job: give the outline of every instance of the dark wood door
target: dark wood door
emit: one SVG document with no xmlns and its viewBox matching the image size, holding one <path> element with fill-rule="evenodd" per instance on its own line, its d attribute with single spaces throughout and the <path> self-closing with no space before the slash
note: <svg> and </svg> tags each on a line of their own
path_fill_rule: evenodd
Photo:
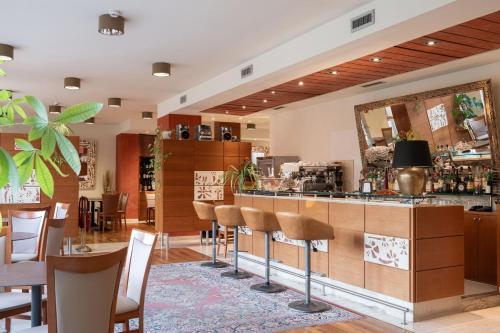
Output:
<svg viewBox="0 0 500 333">
<path fill-rule="evenodd" d="M 497 250 L 496 248 L 497 244 L 496 215 L 480 215 L 477 222 L 478 230 L 478 244 L 477 279 L 479 281 L 491 284 L 496 285 L 497 255 Z"/>
<path fill-rule="evenodd" d="M 478 275 L 478 220 L 478 216 L 474 214 L 464 213 L 464 264 L 465 279 L 476 280 Z"/>
</svg>

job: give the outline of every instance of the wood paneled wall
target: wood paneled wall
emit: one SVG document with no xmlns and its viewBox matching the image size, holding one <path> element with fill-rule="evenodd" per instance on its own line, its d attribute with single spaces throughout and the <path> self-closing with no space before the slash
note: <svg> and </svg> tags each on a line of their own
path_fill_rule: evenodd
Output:
<svg viewBox="0 0 500 333">
<path fill-rule="evenodd" d="M 172 130 L 172 139 L 175 139 L 175 128 L 177 124 L 185 124 L 189 125 L 189 132 L 190 136 L 189 140 L 194 140 L 195 134 L 195 128 L 201 124 L 201 116 L 189 115 L 173 114 L 169 114 L 157 119 L 157 124 L 160 130 Z"/>
<path fill-rule="evenodd" d="M 160 232 L 169 233 L 199 231 L 211 229 L 210 221 L 202 221 L 197 218 L 192 205 L 194 198 L 194 171 L 225 171 L 230 164 L 237 165 L 242 161 L 251 157 L 251 144 L 238 142 L 197 141 L 187 140 L 163 140 L 163 148 L 165 153 L 170 152 L 171 156 L 164 162 L 161 176 L 161 188 L 156 191 L 156 230 Z M 224 203 L 232 204 L 234 200 L 229 184 L 225 189 Z"/>
<path fill-rule="evenodd" d="M 247 206 L 275 212 L 284 211 L 307 215 L 334 226 L 335 239 L 329 242 L 328 252 L 312 252 L 311 257 L 311 268 L 313 272 L 321 273 L 332 279 L 377 292 L 414 303 L 453 296 L 462 295 L 464 291 L 464 239 L 463 216 L 463 206 L 402 207 L 375 205 L 367 205 L 360 203 L 329 202 L 312 200 L 300 200 L 251 196 L 235 196 L 235 204 L 242 207 Z M 364 261 L 364 232 L 380 235 L 410 239 L 410 270 L 405 270 Z M 291 267 L 303 269 L 303 248 L 279 242 L 273 242 L 271 253 L 273 258 Z M 240 250 L 262 257 L 264 248 L 263 238 L 260 233 L 254 232 L 251 236 L 241 235 Z"/>
<path fill-rule="evenodd" d="M 121 133 L 116 136 L 116 192 L 127 192 L 129 195 L 127 206 L 127 218 L 138 218 L 139 199 L 139 164 L 141 149 L 140 142 L 140 138 L 138 134 L 133 134 Z"/>
<path fill-rule="evenodd" d="M 74 237 L 78 237 L 78 227 L 77 223 L 78 219 L 79 179 L 67 165 L 63 165 L 61 169 L 68 177 L 62 177 L 54 171 L 52 174 L 54 178 L 55 190 L 53 198 L 50 198 L 43 194 L 41 195 L 40 204 L 0 204 L 0 210 L 3 216 L 7 216 L 9 210 L 20 209 L 23 207 L 34 207 L 51 205 L 52 209 L 51 214 L 53 214 L 53 210 L 56 202 L 70 203 L 69 217 L 65 229 L 65 236 Z M 2 133 L 0 136 L 0 146 L 6 149 L 12 155 L 17 153 L 14 142 L 16 138 L 28 139 L 26 134 Z M 79 137 L 73 136 L 68 138 L 78 151 Z M 35 142 L 34 146 L 39 148 L 39 142 Z"/>
<path fill-rule="evenodd" d="M 214 131 L 213 136 L 214 134 L 214 140 L 215 140 L 219 141 L 221 137 L 221 126 L 228 127 L 230 127 L 232 136 L 236 136 L 238 140 L 241 140 L 241 123 L 225 122 L 214 122 Z"/>
</svg>

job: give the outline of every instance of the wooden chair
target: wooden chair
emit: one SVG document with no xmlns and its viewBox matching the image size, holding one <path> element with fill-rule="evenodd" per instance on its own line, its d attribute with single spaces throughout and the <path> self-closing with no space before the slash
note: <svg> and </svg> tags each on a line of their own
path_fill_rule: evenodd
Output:
<svg viewBox="0 0 500 333">
<path fill-rule="evenodd" d="M 228 246 L 229 244 L 233 244 L 234 242 L 234 232 L 225 227 L 221 227 L 224 229 L 218 231 L 217 250 L 217 255 L 219 255 L 220 251 L 220 246 L 223 245 L 224 247 L 224 258 L 227 258 Z"/>
<path fill-rule="evenodd" d="M 40 252 L 42 241 L 42 233 L 46 220 L 47 210 L 31 211 L 13 211 L 9 210 L 8 214 L 9 224 L 12 232 L 27 232 L 34 233 L 38 235 L 36 238 L 17 241 L 13 242 L 11 256 L 12 262 L 29 261 L 35 261 L 40 260 Z"/>
<path fill-rule="evenodd" d="M 103 194 L 102 199 L 102 210 L 99 214 L 99 225 L 102 229 L 104 231 L 107 221 L 111 219 L 112 225 L 112 230 L 114 230 L 114 227 L 118 220 L 119 215 L 118 214 L 118 208 L 119 194 Z"/>
<path fill-rule="evenodd" d="M 55 256 L 63 254 L 61 251 L 64 239 L 64 229 L 66 222 L 66 218 L 61 218 L 57 219 L 48 219 L 43 231 L 42 240 L 41 253 L 40 260 L 45 261 L 46 257 L 50 255 Z"/>
<path fill-rule="evenodd" d="M 154 224 L 155 222 L 155 193 L 146 193 L 147 215 L 146 222 L 147 224 L 151 223 Z"/>
<path fill-rule="evenodd" d="M 68 216 L 68 212 L 70 207 L 70 204 L 69 203 L 65 203 L 57 202 L 55 206 L 53 217 L 53 219 L 64 219 Z"/>
<path fill-rule="evenodd" d="M 69 332 L 74 333 L 114 333 L 114 316 L 120 279 L 127 249 L 122 249 L 105 255 L 65 257 L 61 256 L 47 256 L 48 320 L 48 325 L 24 330 L 18 332 L 33 333 L 38 332 L 61 333 Z"/>
<path fill-rule="evenodd" d="M 144 303 L 146 287 L 151 264 L 152 256 L 158 235 L 134 229 L 133 228 L 128 248 L 127 257 L 125 263 L 124 283 L 122 287 L 122 295 L 118 296 L 115 319 L 115 323 L 123 323 L 125 327 L 126 332 L 131 332 L 129 329 L 129 319 L 138 318 L 138 328 L 137 332 L 142 333 L 144 329 Z"/>
<path fill-rule="evenodd" d="M 129 194 L 125 192 L 121 192 L 119 197 L 118 206 L 118 210 L 117 212 L 119 216 L 119 221 L 120 229 L 122 226 L 122 220 L 124 221 L 125 229 L 127 229 L 126 211 L 127 207 L 128 200 Z"/>
</svg>

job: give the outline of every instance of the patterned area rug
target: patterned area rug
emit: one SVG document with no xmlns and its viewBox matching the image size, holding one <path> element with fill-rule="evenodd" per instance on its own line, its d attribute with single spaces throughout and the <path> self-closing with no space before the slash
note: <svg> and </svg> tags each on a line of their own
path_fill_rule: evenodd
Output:
<svg viewBox="0 0 500 333">
<path fill-rule="evenodd" d="M 327 312 L 316 314 L 305 314 L 288 308 L 287 304 L 292 301 L 301 299 L 303 295 L 291 290 L 282 293 L 272 294 L 261 293 L 250 289 L 250 285 L 263 282 L 262 278 L 254 276 L 250 279 L 238 280 L 220 277 L 220 273 L 229 269 L 214 269 L 201 267 L 199 263 L 183 263 L 164 265 L 152 266 L 149 279 L 146 296 L 145 323 L 145 331 L 149 333 L 170 332 L 202 333 L 211 332 L 277 332 L 290 329 L 356 319 L 361 318 L 358 315 L 334 306 Z"/>
</svg>

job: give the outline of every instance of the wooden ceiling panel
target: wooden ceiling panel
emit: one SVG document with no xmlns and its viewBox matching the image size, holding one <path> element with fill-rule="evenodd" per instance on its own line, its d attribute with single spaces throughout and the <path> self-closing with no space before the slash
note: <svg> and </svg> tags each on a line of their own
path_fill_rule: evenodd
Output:
<svg viewBox="0 0 500 333">
<path fill-rule="evenodd" d="M 432 33 L 378 52 L 280 84 L 236 100 L 201 111 L 207 113 L 229 114 L 242 116 L 339 90 L 358 85 L 362 85 L 396 75 L 421 69 L 493 50 L 500 48 L 500 11 L 436 32 Z M 382 59 L 379 63 L 371 60 L 376 56 Z M 429 40 L 436 41 L 435 45 L 426 45 Z M 337 75 L 332 74 L 333 70 L 337 71 Z M 304 85 L 298 85 L 301 80 Z"/>
</svg>

